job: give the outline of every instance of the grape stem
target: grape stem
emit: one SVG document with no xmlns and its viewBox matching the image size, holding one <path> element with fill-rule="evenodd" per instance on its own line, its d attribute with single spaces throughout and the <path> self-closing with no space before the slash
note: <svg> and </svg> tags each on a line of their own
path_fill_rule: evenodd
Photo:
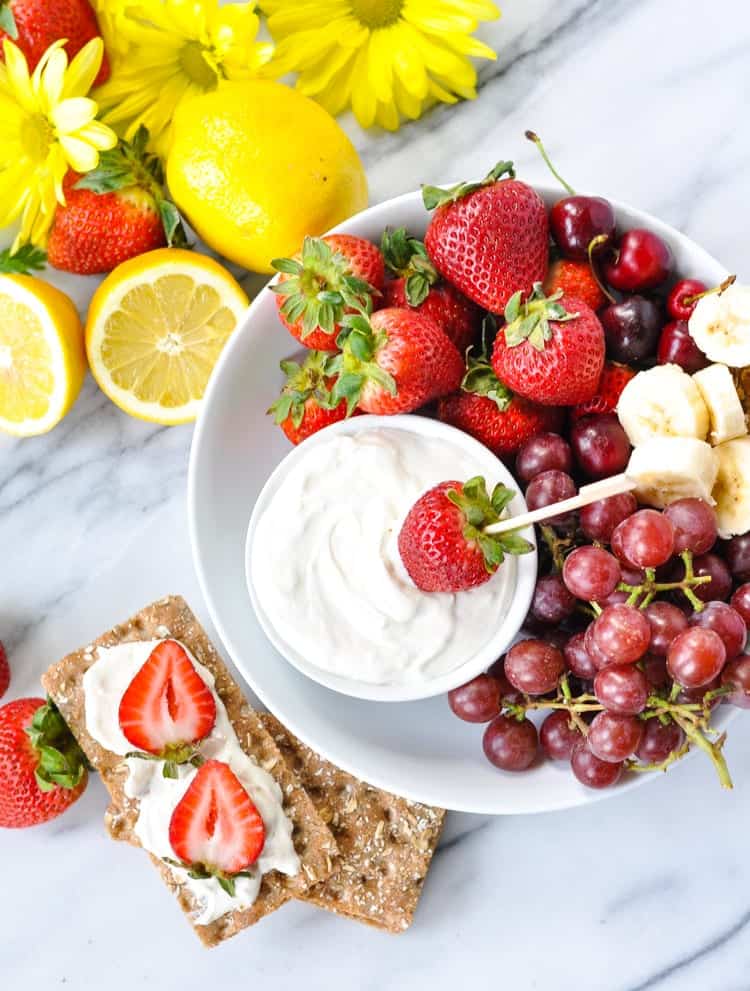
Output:
<svg viewBox="0 0 750 991">
<path fill-rule="evenodd" d="M 633 760 L 626 761 L 626 769 L 637 772 L 644 772 L 657 771 L 666 772 L 669 766 L 686 755 L 691 747 L 687 736 L 681 746 L 669 754 L 663 761 L 655 763 L 643 763 Z"/>
<path fill-rule="evenodd" d="M 657 582 L 655 568 L 648 568 L 644 569 L 646 581 L 639 585 L 631 585 L 621 581 L 617 586 L 617 590 L 628 593 L 627 605 L 634 606 L 638 603 L 638 609 L 645 609 L 659 593 L 680 589 L 688 600 L 695 612 L 701 612 L 705 605 L 695 594 L 692 590 L 695 586 L 705 584 L 711 581 L 711 575 L 696 576 L 693 567 L 693 554 L 688 550 L 681 552 L 680 557 L 685 567 L 685 576 L 678 582 Z"/>
<path fill-rule="evenodd" d="M 692 722 L 673 712 L 671 718 L 682 728 L 688 739 L 708 754 L 716 769 L 722 787 L 726 789 L 733 789 L 733 783 L 722 750 L 725 739 L 725 734 L 721 735 L 716 741 L 712 741 Z"/>
</svg>

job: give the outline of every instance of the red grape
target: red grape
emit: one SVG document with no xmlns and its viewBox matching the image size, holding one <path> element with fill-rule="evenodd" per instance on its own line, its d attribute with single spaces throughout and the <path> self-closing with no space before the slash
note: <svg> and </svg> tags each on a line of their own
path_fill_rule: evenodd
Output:
<svg viewBox="0 0 750 991">
<path fill-rule="evenodd" d="M 712 548 L 717 538 L 717 526 L 716 515 L 712 507 L 700 498 L 683 498 L 668 505 L 664 511 L 664 516 L 669 519 L 674 528 L 674 544 L 673 553 L 678 554 L 686 550 L 696 554 L 704 554 Z"/>
<path fill-rule="evenodd" d="M 566 587 L 560 575 L 554 574 L 540 578 L 536 584 L 531 606 L 531 614 L 541 623 L 557 625 L 573 613 L 576 605 L 576 599 Z"/>
<path fill-rule="evenodd" d="M 614 528 L 637 510 L 637 502 L 635 497 L 631 492 L 626 492 L 588 504 L 580 509 L 580 522 L 583 533 L 591 540 L 609 544 Z"/>
<path fill-rule="evenodd" d="M 750 708 L 750 655 L 743 655 L 729 662 L 722 672 L 721 681 L 722 685 L 732 685 L 736 690 L 723 699 L 740 708 Z"/>
<path fill-rule="evenodd" d="M 605 711 L 597 714 L 591 724 L 587 740 L 590 749 L 600 760 L 617 763 L 632 755 L 640 744 L 643 732 L 643 722 L 634 716 Z"/>
<path fill-rule="evenodd" d="M 520 700 L 521 694 L 511 685 L 506 676 L 504 667 L 505 659 L 505 654 L 491 665 L 487 672 L 487 674 L 498 682 L 500 696 L 501 700 L 506 700 L 510 702 L 516 702 Z"/>
<path fill-rule="evenodd" d="M 606 607 L 595 621 L 592 636 L 593 643 L 611 662 L 627 664 L 636 662 L 648 650 L 651 634 L 649 622 L 643 613 L 631 606 L 622 604 Z"/>
<path fill-rule="evenodd" d="M 575 676 L 584 680 L 592 680 L 595 676 L 597 668 L 585 647 L 585 633 L 581 631 L 573 635 L 568 641 L 563 650 L 565 662 L 568 668 Z"/>
<path fill-rule="evenodd" d="M 592 753 L 586 742 L 582 741 L 574 749 L 571 759 L 571 769 L 574 775 L 580 782 L 588 787 L 600 789 L 612 786 L 618 782 L 622 772 L 622 764 L 603 761 Z"/>
<path fill-rule="evenodd" d="M 705 704 L 705 697 L 707 694 L 715 691 L 721 687 L 721 677 L 718 676 L 705 685 L 692 688 L 682 688 L 676 700 L 680 703 L 696 703 Z M 721 697 L 717 697 L 709 702 L 708 708 L 712 709 L 719 705 L 721 701 Z"/>
<path fill-rule="evenodd" d="M 449 705 L 454 714 L 464 721 L 475 723 L 482 723 L 487 722 L 499 714 L 501 710 L 500 699 L 500 684 L 496 679 L 487 674 L 480 674 L 470 681 L 448 693 L 448 699 Z"/>
<path fill-rule="evenodd" d="M 606 606 L 626 603 L 629 598 L 629 593 L 621 590 L 616 590 L 604 599 L 600 600 L 598 604 L 603 607 Z"/>
<path fill-rule="evenodd" d="M 620 566 L 613 555 L 601 548 L 585 546 L 577 548 L 569 554 L 564 563 L 562 577 L 565 584 L 572 594 L 581 600 L 601 601 L 607 598 L 615 589 L 621 578 Z"/>
<path fill-rule="evenodd" d="M 691 627 L 676 638 L 669 647 L 667 658 L 667 668 L 672 678 L 686 688 L 698 688 L 707 684 L 718 676 L 726 662 L 726 651 L 723 641 L 714 630 L 697 627 Z"/>
<path fill-rule="evenodd" d="M 649 685 L 655 688 L 662 688 L 671 684 L 671 679 L 667 670 L 666 661 L 665 657 L 652 654 L 647 654 L 640 662 L 643 666 L 643 670 Z"/>
<path fill-rule="evenodd" d="M 612 548 L 613 551 L 621 562 L 621 570 L 623 582 L 632 586 L 642 586 L 646 580 L 645 572 L 631 564 L 626 563 L 623 556 L 615 550 L 615 545 L 613 541 Z"/>
<path fill-rule="evenodd" d="M 529 695 L 542 695 L 555 689 L 565 667 L 562 652 L 552 645 L 536 638 L 516 643 L 508 652 L 505 659 L 505 674 L 513 687 Z"/>
<path fill-rule="evenodd" d="M 731 574 L 725 562 L 716 553 L 708 553 L 694 558 L 693 563 L 693 568 L 695 576 L 703 576 L 707 575 L 711 578 L 710 582 L 693 586 L 692 590 L 696 597 L 705 603 L 714 600 L 726 600 L 730 595 L 732 588 Z M 685 571 L 683 563 L 679 561 L 675 574 L 678 581 L 684 578 Z M 681 601 L 686 601 L 684 597 L 680 595 Z"/>
<path fill-rule="evenodd" d="M 638 511 L 618 525 L 613 536 L 613 550 L 616 536 L 627 561 L 641 568 L 655 568 L 669 560 L 673 554 L 674 538 L 674 527 L 667 517 L 653 509 L 644 509 Z"/>
<path fill-rule="evenodd" d="M 648 605 L 644 611 L 651 628 L 651 637 L 649 647 L 651 653 L 661 657 L 666 657 L 669 645 L 675 638 L 687 628 L 688 620 L 684 613 L 676 605 L 661 601 L 655 601 Z"/>
<path fill-rule="evenodd" d="M 739 582 L 750 582 L 750 532 L 730 538 L 726 545 L 725 559 L 732 575 Z"/>
<path fill-rule="evenodd" d="M 710 629 L 717 633 L 721 638 L 725 648 L 727 660 L 733 660 L 741 651 L 745 645 L 747 634 L 746 624 L 739 612 L 724 602 L 712 601 L 707 604 L 702 611 L 694 613 L 690 620 L 690 625 Z"/>
<path fill-rule="evenodd" d="M 523 771 L 531 765 L 536 757 L 538 746 L 537 730 L 533 723 L 526 718 L 520 721 L 514 718 L 499 714 L 487 727 L 483 736 L 483 747 L 485 755 L 490 762 L 497 767 L 509 771 Z"/>
<path fill-rule="evenodd" d="M 733 608 L 740 614 L 747 625 L 750 626 L 750 583 L 746 583 L 738 587 L 732 596 L 730 603 Z"/>
<path fill-rule="evenodd" d="M 547 756 L 554 760 L 570 760 L 574 747 L 583 737 L 565 710 L 559 709 L 551 712 L 545 719 L 540 728 L 539 735 L 541 746 Z"/>
<path fill-rule="evenodd" d="M 570 474 L 572 466 L 572 455 L 570 447 L 566 440 L 558 434 L 552 433 L 541 433 L 533 436 L 521 445 L 516 458 L 516 475 L 522 482 L 527 483 L 543 472 L 554 469 Z"/>
<path fill-rule="evenodd" d="M 635 715 L 644 710 L 649 696 L 649 683 L 644 673 L 637 667 L 631 664 L 617 664 L 607 666 L 597 673 L 594 682 L 594 694 L 608 711 L 622 714 Z"/>
<path fill-rule="evenodd" d="M 595 621 L 588 626 L 584 632 L 584 646 L 587 653 L 596 669 L 599 670 L 608 665 L 616 662 L 616 660 L 603 653 L 597 644 L 595 637 Z"/>
<path fill-rule="evenodd" d="M 558 470 L 549 470 L 541 473 L 533 478 L 526 491 L 526 501 L 528 509 L 532 511 L 575 496 L 576 488 L 574 481 L 568 474 Z M 562 514 L 553 518 L 548 522 L 557 523 L 565 523 L 571 518 L 570 514 Z"/>
<path fill-rule="evenodd" d="M 664 725 L 656 718 L 652 718 L 645 721 L 644 729 L 641 741 L 636 750 L 636 756 L 645 763 L 661 763 L 682 746 L 684 739 L 684 734 L 680 727 L 672 721 Z"/>
<path fill-rule="evenodd" d="M 616 415 L 611 414 L 585 416 L 575 423 L 570 431 L 570 440 L 576 462 L 584 474 L 593 479 L 601 479 L 624 471 L 630 457 L 630 444 L 627 436 Z"/>
</svg>

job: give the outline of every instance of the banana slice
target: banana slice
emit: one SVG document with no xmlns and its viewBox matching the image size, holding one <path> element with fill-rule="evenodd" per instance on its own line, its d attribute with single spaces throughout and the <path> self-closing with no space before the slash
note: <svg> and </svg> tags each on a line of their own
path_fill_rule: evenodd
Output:
<svg viewBox="0 0 750 991">
<path fill-rule="evenodd" d="M 683 437 L 705 440 L 709 429 L 709 414 L 698 387 L 689 375 L 676 364 L 665 364 L 640 372 L 627 383 L 619 399 L 617 410 L 620 421 L 632 444 L 636 446 L 655 437 Z"/>
<path fill-rule="evenodd" d="M 750 436 L 728 441 L 713 449 L 718 459 L 718 474 L 713 491 L 716 508 L 718 530 L 721 537 L 726 538 L 750 531 Z"/>
<path fill-rule="evenodd" d="M 688 322 L 689 332 L 696 344 L 711 361 L 723 363 L 731 367 L 743 367 L 750 364 L 750 287 L 735 284 L 721 293 L 708 295 L 699 300 Z"/>
<path fill-rule="evenodd" d="M 748 431 L 744 412 L 729 368 L 722 364 L 713 364 L 696 373 L 692 377 L 700 392 L 709 413 L 710 423 L 709 438 L 713 446 L 746 435 Z"/>
<path fill-rule="evenodd" d="M 661 509 L 680 498 L 695 497 L 713 503 L 712 492 L 715 486 L 719 464 L 715 449 L 705 442 L 696 438 L 678 437 L 655 437 L 634 448 L 626 473 L 637 485 L 635 493 L 639 501 Z M 750 495 L 747 502 L 750 507 Z"/>
</svg>

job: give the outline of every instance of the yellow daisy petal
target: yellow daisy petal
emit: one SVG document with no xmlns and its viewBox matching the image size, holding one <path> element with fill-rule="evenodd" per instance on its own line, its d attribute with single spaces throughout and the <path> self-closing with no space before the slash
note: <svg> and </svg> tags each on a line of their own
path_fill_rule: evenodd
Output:
<svg viewBox="0 0 750 991">
<path fill-rule="evenodd" d="M 109 150 L 116 146 L 118 139 L 116 133 L 110 128 L 104 124 L 98 121 L 93 121 L 77 131 L 77 137 L 89 143 L 95 148 L 100 151 Z"/>
<path fill-rule="evenodd" d="M 104 53 L 104 47 L 101 38 L 95 38 L 88 42 L 76 55 L 71 62 L 66 73 L 63 94 L 65 98 L 85 95 L 90 89 L 100 69 Z"/>
<path fill-rule="evenodd" d="M 57 105 L 62 96 L 65 73 L 68 61 L 64 50 L 58 49 L 52 53 L 41 77 L 40 91 L 45 105 L 45 109 L 49 111 Z"/>
<path fill-rule="evenodd" d="M 64 152 L 69 165 L 76 171 L 83 173 L 90 171 L 97 166 L 99 157 L 97 150 L 84 141 L 69 135 L 62 135 L 59 140 L 60 145 Z"/>
<path fill-rule="evenodd" d="M 8 85 L 13 95 L 22 108 L 30 113 L 36 112 L 37 106 L 36 100 L 32 88 L 26 60 L 18 47 L 6 38 L 3 42 L 3 48 L 7 69 Z"/>
<path fill-rule="evenodd" d="M 83 97 L 73 97 L 57 104 L 50 113 L 50 119 L 59 135 L 70 135 L 87 125 L 95 119 L 98 108 L 96 102 L 89 98 Z"/>
</svg>

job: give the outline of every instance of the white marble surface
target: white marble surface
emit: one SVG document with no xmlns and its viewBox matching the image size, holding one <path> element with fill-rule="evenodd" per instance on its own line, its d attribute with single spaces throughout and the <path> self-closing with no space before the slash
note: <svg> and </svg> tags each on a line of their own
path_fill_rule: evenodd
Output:
<svg viewBox="0 0 750 991">
<path fill-rule="evenodd" d="M 378 988 L 488 986 L 491 982 L 520 991 L 748 991 L 750 913 L 747 823 L 750 816 L 750 718 L 733 723 L 727 750 L 737 786 L 733 794 L 721 793 L 707 764 L 698 758 L 646 787 L 592 806 L 558 814 L 494 820 L 452 815 L 412 932 L 394 939 L 296 904 L 214 952 L 202 950 L 141 853 L 107 840 L 100 825 L 106 797 L 98 781 L 63 819 L 35 830 L 2 834 L 3 895 L 0 901 L 0 985 L 5 988 L 189 989 Z M 352 133 L 368 168 L 373 202 L 425 182 L 477 174 L 501 157 L 514 157 L 525 178 L 546 178 L 533 148 L 521 138 L 526 126 L 540 131 L 570 182 L 641 205 L 686 231 L 746 279 L 750 276 L 747 212 L 750 139 L 744 122 L 750 89 L 750 25 L 745 0 L 613 0 L 505 0 L 505 19 L 482 33 L 502 50 L 498 63 L 485 69 L 479 101 L 438 112 L 392 136 Z M 52 661 L 157 595 L 179 590 L 206 619 L 189 556 L 183 495 L 191 428 L 156 428 L 125 418 L 89 382 L 71 416 L 49 437 L 17 443 L 0 440 L 0 634 L 10 650 L 14 672 L 13 695 L 37 693 L 39 673 Z M 82 279 L 77 299 L 83 304 L 91 286 Z"/>
</svg>

